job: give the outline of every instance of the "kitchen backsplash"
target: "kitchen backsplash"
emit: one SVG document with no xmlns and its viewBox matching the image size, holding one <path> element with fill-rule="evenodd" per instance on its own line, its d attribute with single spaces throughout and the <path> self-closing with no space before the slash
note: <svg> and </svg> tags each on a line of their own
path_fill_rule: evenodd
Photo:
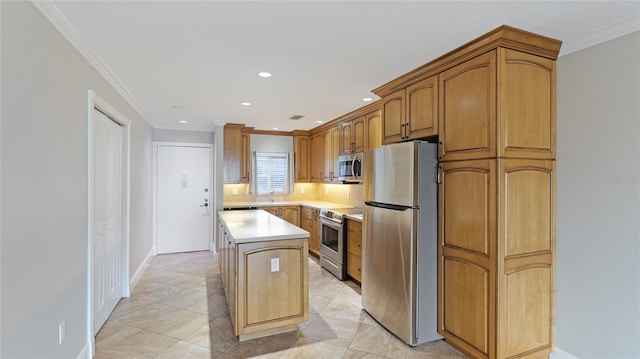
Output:
<svg viewBox="0 0 640 359">
<path fill-rule="evenodd" d="M 363 207 L 363 188 L 362 184 L 332 184 L 310 183 L 300 183 L 295 185 L 294 193 L 289 195 L 275 194 L 275 201 L 308 201 L 312 200 L 332 202 L 357 207 Z M 248 193 L 248 184 L 225 184 L 223 187 L 224 202 L 261 202 L 270 201 L 271 195 L 256 195 Z M 234 195 L 234 190 L 237 190 L 237 195 Z"/>
</svg>

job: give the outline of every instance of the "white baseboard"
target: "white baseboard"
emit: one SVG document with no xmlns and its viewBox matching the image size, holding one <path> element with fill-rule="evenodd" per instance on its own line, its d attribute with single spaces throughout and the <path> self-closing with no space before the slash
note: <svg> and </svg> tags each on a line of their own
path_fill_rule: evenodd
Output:
<svg viewBox="0 0 640 359">
<path fill-rule="evenodd" d="M 92 359 L 90 347 L 91 347 L 91 345 L 88 341 L 84 347 L 77 357 L 77 359 Z"/>
<path fill-rule="evenodd" d="M 130 291 L 132 292 L 138 283 L 142 276 L 146 268 L 154 255 L 154 250 L 152 249 L 148 254 L 136 271 L 130 280 Z"/>
<path fill-rule="evenodd" d="M 557 347 L 556 347 L 554 352 L 552 352 L 549 358 L 550 359 L 579 359 L 579 358 L 571 354 L 564 351 Z"/>
</svg>

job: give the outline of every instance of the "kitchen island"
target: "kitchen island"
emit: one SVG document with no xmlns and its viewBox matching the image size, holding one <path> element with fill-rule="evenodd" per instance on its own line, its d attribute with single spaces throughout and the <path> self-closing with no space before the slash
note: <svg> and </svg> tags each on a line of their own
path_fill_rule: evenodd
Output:
<svg viewBox="0 0 640 359">
<path fill-rule="evenodd" d="M 219 211 L 219 250 L 218 257 L 227 301 L 235 335 L 242 341 L 265 336 L 296 330 L 298 323 L 307 321 L 309 304 L 308 297 L 308 232 L 262 210 Z"/>
</svg>

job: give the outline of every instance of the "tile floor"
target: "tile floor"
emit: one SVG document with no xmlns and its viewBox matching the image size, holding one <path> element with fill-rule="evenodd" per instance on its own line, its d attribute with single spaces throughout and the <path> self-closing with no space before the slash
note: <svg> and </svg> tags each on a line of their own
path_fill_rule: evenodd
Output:
<svg viewBox="0 0 640 359">
<path fill-rule="evenodd" d="M 441 340 L 412 348 L 394 337 L 372 319 L 360 306 L 359 286 L 350 281 L 341 282 L 320 267 L 315 259 L 309 258 L 310 308 L 309 321 L 299 325 L 297 331 L 238 343 L 232 331 L 218 265 L 211 252 L 196 252 L 155 256 L 130 297 L 122 299 L 96 337 L 96 359 L 191 358 L 224 359 L 247 358 L 322 358 L 369 359 L 390 358 L 407 359 L 430 358 L 466 358 L 461 353 Z"/>
</svg>

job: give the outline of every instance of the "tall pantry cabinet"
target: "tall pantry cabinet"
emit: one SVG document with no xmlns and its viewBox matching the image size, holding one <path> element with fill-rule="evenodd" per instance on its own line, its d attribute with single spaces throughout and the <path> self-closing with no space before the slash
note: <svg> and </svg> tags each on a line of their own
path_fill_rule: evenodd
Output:
<svg viewBox="0 0 640 359">
<path fill-rule="evenodd" d="M 400 86 L 407 86 L 434 75 L 438 75 L 438 136 L 440 156 L 439 191 L 439 247 L 438 330 L 449 343 L 473 358 L 547 358 L 555 346 L 555 86 L 556 79 L 555 62 L 562 42 L 509 27 L 503 26 L 375 90 L 380 95 L 397 93 Z"/>
</svg>

